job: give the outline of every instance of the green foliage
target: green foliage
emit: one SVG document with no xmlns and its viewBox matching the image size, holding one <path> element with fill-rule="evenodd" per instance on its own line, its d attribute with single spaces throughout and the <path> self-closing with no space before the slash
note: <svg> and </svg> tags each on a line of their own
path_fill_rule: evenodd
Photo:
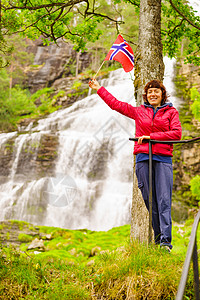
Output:
<svg viewBox="0 0 200 300">
<path fill-rule="evenodd" d="M 2 33 L 1 30 L 1 26 L 0 28 L 0 69 L 8 66 L 9 65 L 9 61 L 8 57 L 10 56 L 13 51 L 13 46 L 8 43 L 5 37 Z"/>
<path fill-rule="evenodd" d="M 7 107 L 11 116 L 12 117 L 16 117 L 25 115 L 29 114 L 33 112 L 35 107 L 32 101 L 30 100 L 29 95 L 26 90 L 22 90 L 19 86 L 16 86 L 10 90 L 9 93 L 10 93 L 9 98 L 7 102 Z"/>
<path fill-rule="evenodd" d="M 52 88 L 51 88 L 45 87 L 47 88 L 44 88 L 35 92 L 31 97 L 34 102 L 39 99 L 42 101 L 43 100 L 44 100 L 49 97 L 49 95 L 53 92 Z"/>
<path fill-rule="evenodd" d="M 55 104 L 57 98 L 63 95 L 63 91 L 59 91 L 56 95 L 53 95 L 54 91 L 50 88 L 45 88 L 36 92 L 32 95 L 26 90 L 22 89 L 19 85 L 15 85 L 15 86 L 11 88 L 9 87 L 10 79 L 6 70 L 7 69 L 1 69 L 0 72 L 0 131 L 9 131 L 16 130 L 17 125 L 21 118 L 37 118 L 53 112 L 61 107 Z M 40 105 L 36 106 L 35 103 L 36 99 L 40 101 Z"/>
<path fill-rule="evenodd" d="M 136 299 L 148 298 L 149 299 L 174 299 L 180 278 L 191 231 L 192 220 L 180 226 L 180 225 L 173 226 L 173 243 L 174 247 L 170 255 L 162 250 L 158 246 L 152 245 L 148 247 L 144 244 L 140 244 L 136 241 L 129 243 L 130 225 L 123 226 L 114 228 L 106 232 L 96 232 L 88 230 L 69 230 L 58 228 L 40 226 L 40 232 L 51 233 L 55 238 L 56 242 L 48 241 L 50 250 L 36 255 L 29 251 L 25 253 L 19 252 L 11 248 L 2 248 L 0 252 L 0 298 L 5 299 L 20 299 L 24 298 L 33 299 L 74 299 L 81 300 L 92 299 L 92 297 L 110 299 L 124 299 L 131 295 Z M 191 270 L 190 271 L 185 293 L 185 297 L 193 300 L 193 278 Z M 86 249 L 90 249 L 90 254 L 94 245 L 102 249 L 92 257 L 88 255 Z M 59 249 L 51 248 L 50 243 L 55 245 L 58 240 L 60 244 Z M 65 242 L 68 242 L 73 248 L 67 247 Z M 200 240 L 198 232 L 197 238 L 198 246 Z"/>
<path fill-rule="evenodd" d="M 15 32 L 20 32 L 31 39 L 36 39 L 43 35 L 44 44 L 48 45 L 51 41 L 56 43 L 59 38 L 63 38 L 68 41 L 71 41 L 77 51 L 86 49 L 86 45 L 109 48 L 116 37 L 116 33 L 120 33 L 124 35 L 129 42 L 133 44 L 134 51 L 135 51 L 138 33 L 138 20 L 140 0 L 112 0 L 108 2 L 104 0 L 92 1 L 85 2 L 84 0 L 79 0 L 74 2 L 66 1 L 65 4 L 48 0 L 44 3 L 38 0 L 16 1 L 13 3 L 10 1 L 2 0 L 2 28 L 5 29 L 1 31 L 0 40 L 5 40 L 4 35 L 9 35 Z M 164 48 L 164 53 L 167 53 L 170 57 L 174 57 L 180 54 L 180 51 L 184 51 L 186 62 L 194 63 L 200 65 L 199 49 L 200 49 L 199 31 L 200 27 L 200 17 L 196 15 L 193 9 L 189 6 L 185 0 L 162 0 L 162 37 Z M 4 41 L 1 48 L 4 48 Z"/>
<path fill-rule="evenodd" d="M 27 67 L 28 66 L 33 63 L 34 57 L 33 53 L 28 52 L 28 44 L 25 39 L 22 39 L 19 35 L 12 35 L 8 37 L 7 36 L 7 41 L 13 48 L 11 55 L 7 56 L 5 54 L 5 58 L 8 62 L 9 60 L 9 65 L 7 69 L 8 75 L 10 79 L 10 86 L 12 89 L 13 85 L 13 79 L 15 82 L 15 84 L 20 84 L 22 87 L 26 77 L 26 73 L 25 71 Z"/>
<path fill-rule="evenodd" d="M 54 106 L 55 99 L 52 97 L 53 89 L 51 88 L 44 88 L 40 90 L 39 90 L 32 95 L 31 98 L 31 100 L 34 104 L 36 100 L 39 100 L 41 104 L 38 107 L 34 112 L 32 116 L 39 116 L 48 114 L 53 112 L 58 109 L 58 106 Z"/>
<path fill-rule="evenodd" d="M 104 19 L 100 17 L 96 17 L 85 19 L 82 23 L 77 25 L 78 26 L 73 27 L 72 32 L 72 36 L 71 34 L 66 38 L 69 38 L 75 45 L 74 49 L 78 51 L 83 50 L 86 48 L 86 44 L 89 40 L 89 42 L 94 42 L 99 39 L 99 37 L 103 32 L 99 29 L 97 27 L 98 23 L 100 23 Z"/>
<path fill-rule="evenodd" d="M 57 39 L 64 36 L 66 40 L 69 40 L 75 44 L 75 49 L 78 51 L 85 48 L 86 42 L 90 41 L 93 42 L 99 38 L 100 34 L 102 34 L 101 30 L 97 28 L 98 23 L 103 21 L 103 16 L 90 12 L 87 17 L 86 13 L 87 7 L 84 1 L 77 1 L 77 3 L 71 4 L 66 3 L 66 7 L 59 3 L 52 4 L 52 1 L 48 0 L 44 4 L 37 0 L 27 1 L 25 5 L 22 1 L 16 1 L 15 5 L 22 9 L 16 10 L 14 6 L 11 10 L 12 4 L 5 0 L 3 1 L 3 16 L 2 21 L 4 25 L 9 31 L 11 33 L 18 31 L 23 32 L 28 38 L 35 39 L 39 38 L 42 34 L 44 41 L 44 43 L 48 45 L 52 41 L 56 42 Z M 15 26 L 12 25 L 14 21 Z M 49 7 L 48 10 L 45 6 Z"/>
<path fill-rule="evenodd" d="M 191 99 L 193 102 L 191 106 L 192 113 L 194 114 L 195 119 L 199 120 L 200 122 L 200 94 L 196 88 L 193 88 L 190 90 L 191 94 Z"/>
<path fill-rule="evenodd" d="M 71 88 L 77 90 L 81 87 L 82 83 L 81 81 L 77 80 L 75 80 Z"/>
<path fill-rule="evenodd" d="M 197 198 L 197 200 L 199 200 L 200 202 L 200 175 L 197 175 L 190 181 L 190 185 L 193 196 Z"/>
<path fill-rule="evenodd" d="M 30 114 L 34 111 L 35 107 L 34 102 L 30 99 L 29 95 L 26 90 L 21 89 L 18 85 L 13 88 L 9 88 L 9 78 L 7 73 L 6 70 L 1 70 L 0 73 L 0 81 L 3 85 L 0 85 L 0 130 L 4 131 L 5 130 L 10 130 L 14 129 L 18 120 L 24 115 Z"/>
<path fill-rule="evenodd" d="M 200 56 L 199 58 L 200 50 L 200 41 L 199 37 L 200 25 L 200 17 L 196 15 L 192 7 L 187 4 L 185 0 L 173 0 L 173 5 L 178 9 L 176 10 L 169 4 L 170 0 L 163 0 L 162 3 L 162 12 L 163 16 L 162 21 L 162 40 L 164 48 L 164 53 L 169 55 L 170 58 L 177 56 L 177 54 L 180 55 L 181 51 L 185 53 L 181 54 L 185 56 L 185 63 L 193 63 L 200 66 Z M 193 26 L 189 23 L 190 22 L 195 25 Z M 177 10 L 180 12 L 178 14 Z"/>
</svg>

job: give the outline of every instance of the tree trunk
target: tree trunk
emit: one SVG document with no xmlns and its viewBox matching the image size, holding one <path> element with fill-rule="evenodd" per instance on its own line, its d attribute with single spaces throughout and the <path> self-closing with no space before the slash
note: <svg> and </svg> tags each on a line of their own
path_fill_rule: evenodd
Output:
<svg viewBox="0 0 200 300">
<path fill-rule="evenodd" d="M 13 83 L 13 72 L 14 68 L 13 57 L 13 53 L 11 54 L 12 58 L 10 66 L 10 73 L 9 88 L 9 99 L 11 99 L 11 95 L 12 97 L 11 92 L 11 91 Z"/>
<path fill-rule="evenodd" d="M 76 57 L 76 76 L 75 74 L 76 78 L 78 77 L 79 67 L 80 56 L 80 52 L 81 51 L 77 52 Z"/>
<path fill-rule="evenodd" d="M 137 106 L 141 105 L 143 102 L 143 98 L 142 96 L 145 84 L 151 80 L 156 79 L 163 81 L 164 71 L 164 66 L 162 53 L 161 32 L 161 0 L 140 0 L 140 11 L 139 30 L 139 34 L 138 47 L 135 54 L 135 79 L 134 83 L 135 89 L 135 95 Z M 133 196 L 131 218 L 131 239 L 137 239 L 141 242 L 148 242 L 148 227 L 149 229 L 148 220 L 148 212 L 145 206 L 140 192 L 137 186 L 137 179 L 135 173 L 135 165 L 134 168 L 133 191 Z"/>
</svg>

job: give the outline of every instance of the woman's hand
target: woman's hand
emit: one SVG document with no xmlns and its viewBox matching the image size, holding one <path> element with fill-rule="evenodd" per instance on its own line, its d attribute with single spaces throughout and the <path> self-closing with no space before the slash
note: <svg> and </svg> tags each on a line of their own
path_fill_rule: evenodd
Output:
<svg viewBox="0 0 200 300">
<path fill-rule="evenodd" d="M 97 90 L 101 88 L 101 87 L 97 81 L 96 79 L 91 79 L 93 80 L 89 81 L 89 87 L 95 90 Z"/>
<path fill-rule="evenodd" d="M 142 136 L 138 138 L 138 144 L 141 145 L 143 141 L 143 139 L 150 139 L 150 136 Z"/>
</svg>

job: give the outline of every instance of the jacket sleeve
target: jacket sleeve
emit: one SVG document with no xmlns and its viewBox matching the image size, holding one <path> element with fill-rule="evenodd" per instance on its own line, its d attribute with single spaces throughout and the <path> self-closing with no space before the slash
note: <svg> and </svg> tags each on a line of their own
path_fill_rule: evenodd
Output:
<svg viewBox="0 0 200 300">
<path fill-rule="evenodd" d="M 157 132 L 150 133 L 150 138 L 154 140 L 162 140 L 160 141 L 169 140 L 179 140 L 181 139 L 182 131 L 181 124 L 179 120 L 179 114 L 177 110 L 175 109 L 174 109 L 171 116 L 170 123 L 170 129 L 169 131 Z"/>
<path fill-rule="evenodd" d="M 130 118 L 135 119 L 135 118 L 137 114 L 137 107 L 133 107 L 133 106 L 125 102 L 120 101 L 118 100 L 110 93 L 103 87 L 102 87 L 96 92 L 111 109 L 116 111 Z"/>
</svg>

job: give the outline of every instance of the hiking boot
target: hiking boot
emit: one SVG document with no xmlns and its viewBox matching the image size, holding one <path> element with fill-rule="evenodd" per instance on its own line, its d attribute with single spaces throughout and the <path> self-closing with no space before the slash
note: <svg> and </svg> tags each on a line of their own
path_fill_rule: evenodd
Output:
<svg viewBox="0 0 200 300">
<path fill-rule="evenodd" d="M 161 248 L 162 250 L 163 248 L 166 252 L 171 253 L 171 251 L 170 247 L 166 245 L 162 245 Z"/>
</svg>

